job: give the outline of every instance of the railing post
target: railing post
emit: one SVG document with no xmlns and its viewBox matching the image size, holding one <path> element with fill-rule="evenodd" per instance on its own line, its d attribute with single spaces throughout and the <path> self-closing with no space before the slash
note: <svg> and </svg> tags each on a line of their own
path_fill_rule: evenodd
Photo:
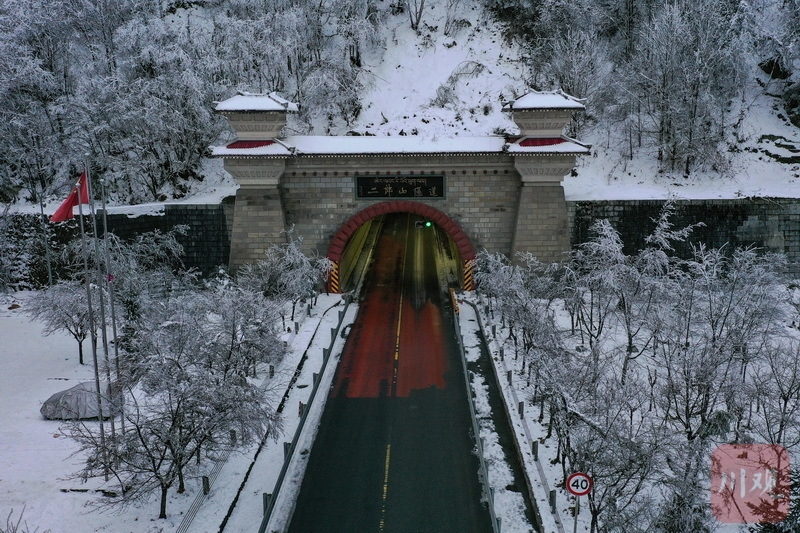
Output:
<svg viewBox="0 0 800 533">
<path fill-rule="evenodd" d="M 204 475 L 201 479 L 202 479 L 202 485 L 203 493 L 204 495 L 208 495 L 210 491 L 210 482 L 209 477 Z"/>
</svg>

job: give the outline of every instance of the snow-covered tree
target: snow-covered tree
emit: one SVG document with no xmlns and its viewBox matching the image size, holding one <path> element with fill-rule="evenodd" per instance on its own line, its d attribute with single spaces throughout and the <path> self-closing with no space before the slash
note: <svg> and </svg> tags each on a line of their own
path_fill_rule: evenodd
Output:
<svg viewBox="0 0 800 533">
<path fill-rule="evenodd" d="M 409 16 L 410 23 L 412 30 L 418 31 L 423 17 L 425 6 L 425 0 L 404 0 L 404 4 Z"/>
<path fill-rule="evenodd" d="M 590 229 L 592 236 L 589 241 L 580 245 L 573 251 L 565 277 L 565 282 L 571 297 L 568 305 L 581 333 L 581 340 L 586 342 L 591 356 L 591 364 L 593 368 L 598 369 L 604 339 L 607 335 L 607 328 L 619 302 L 618 292 L 629 270 L 627 257 L 624 253 L 622 240 L 608 220 L 602 219 L 594 223 Z"/>
<path fill-rule="evenodd" d="M 84 364 L 83 342 L 92 332 L 89 309 L 85 284 L 79 281 L 63 280 L 37 293 L 26 301 L 25 309 L 32 319 L 43 323 L 43 334 L 48 335 L 58 332 L 66 332 L 74 338 L 78 345 L 79 364 Z M 93 305 L 95 315 L 99 315 L 98 298 L 102 296 L 94 289 L 95 294 Z"/>
<path fill-rule="evenodd" d="M 269 386 L 260 386 L 250 379 L 255 367 L 263 371 L 265 363 L 277 363 L 283 354 L 276 330 L 277 314 L 275 306 L 261 295 L 241 290 L 223 289 L 212 292 L 192 291 L 153 304 L 139 322 L 140 333 L 133 348 L 134 356 L 126 359 L 124 430 L 118 438 L 107 441 L 107 449 L 102 446 L 95 426 L 79 423 L 71 424 L 71 433 L 88 457 L 83 476 L 102 475 L 106 468 L 120 483 L 124 493 L 111 504 L 129 504 L 146 499 L 154 492 L 160 495 L 159 518 L 166 518 L 168 491 L 176 485 L 178 492 L 184 492 L 186 475 L 200 468 L 202 458 L 214 459 L 224 452 L 276 433 L 281 427 Z M 101 459 L 104 455 L 115 458 L 106 465 Z"/>
<path fill-rule="evenodd" d="M 157 300 L 192 283 L 194 277 L 192 272 L 184 271 L 182 262 L 183 248 L 177 238 L 185 234 L 189 227 L 180 225 L 167 232 L 156 231 L 143 233 L 126 242 L 111 232 L 95 241 L 93 237 L 87 237 L 88 264 L 91 270 L 103 272 L 101 278 L 108 280 L 108 288 L 113 290 L 115 301 L 121 305 L 121 318 L 127 323 L 135 323 L 151 300 Z M 84 276 L 83 247 L 79 239 L 75 239 L 62 251 L 67 263 L 66 269 L 76 280 Z"/>
<path fill-rule="evenodd" d="M 766 347 L 752 378 L 751 392 L 752 398 L 749 408 L 747 418 L 754 435 L 761 442 L 781 445 L 791 452 L 797 450 L 800 443 L 800 343 L 794 340 L 786 343 L 771 343 Z"/>
<path fill-rule="evenodd" d="M 637 53 L 632 59 L 628 89 L 636 98 L 640 111 L 641 126 L 646 150 L 653 148 L 663 169 L 682 172 L 686 175 L 710 162 L 720 162 L 720 144 L 729 125 L 725 112 L 731 98 L 735 97 L 743 86 L 744 44 L 742 37 L 742 18 L 728 2 L 721 0 L 699 4 L 686 3 L 666 4 L 657 11 L 638 36 Z"/>
<path fill-rule="evenodd" d="M 292 302 L 291 320 L 293 320 L 296 306 L 300 300 L 314 296 L 329 268 L 329 261 L 325 258 L 308 257 L 301 249 L 301 241 L 293 239 L 283 244 L 273 244 L 266 250 L 264 258 L 254 263 L 244 265 L 237 274 L 237 282 L 241 287 L 261 293 L 267 298 L 280 302 Z"/>
</svg>

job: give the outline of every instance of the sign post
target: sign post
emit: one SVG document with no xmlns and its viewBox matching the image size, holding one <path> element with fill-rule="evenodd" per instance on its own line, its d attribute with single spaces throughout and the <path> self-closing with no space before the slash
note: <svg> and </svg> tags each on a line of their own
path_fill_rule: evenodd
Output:
<svg viewBox="0 0 800 533">
<path fill-rule="evenodd" d="M 580 510 L 580 497 L 588 495 L 591 491 L 593 484 L 593 480 L 588 474 L 581 472 L 576 472 L 567 477 L 566 483 L 566 487 L 569 493 L 575 496 L 576 500 L 574 516 L 574 524 L 573 533 L 577 532 L 578 517 Z"/>
</svg>

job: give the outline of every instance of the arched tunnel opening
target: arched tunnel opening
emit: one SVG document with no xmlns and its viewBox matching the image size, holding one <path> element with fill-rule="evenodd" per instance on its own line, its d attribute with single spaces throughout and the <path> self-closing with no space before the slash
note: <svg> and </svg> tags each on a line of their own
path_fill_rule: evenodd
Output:
<svg viewBox="0 0 800 533">
<path fill-rule="evenodd" d="M 371 205 L 355 214 L 342 225 L 331 241 L 327 256 L 333 263 L 333 268 L 329 277 L 328 290 L 335 293 L 357 290 L 364 279 L 364 275 L 373 261 L 381 239 L 391 235 L 395 239 L 402 237 L 402 246 L 411 248 L 415 261 L 420 261 L 428 277 L 437 277 L 442 289 L 455 288 L 470 290 L 474 288 L 472 278 L 472 265 L 475 254 L 469 238 L 453 219 L 443 212 L 427 204 L 409 201 L 390 201 Z"/>
<path fill-rule="evenodd" d="M 444 228 L 429 218 L 422 215 L 406 212 L 393 212 L 375 216 L 364 222 L 352 235 L 342 253 L 339 263 L 339 279 L 342 292 L 357 291 L 367 278 L 366 274 L 378 254 L 401 254 L 409 256 L 408 269 L 397 269 L 395 282 L 411 283 L 414 306 L 421 306 L 427 298 L 427 293 L 432 290 L 445 290 L 462 287 L 463 271 L 463 261 L 457 244 Z M 405 276 L 404 280 L 399 279 L 401 275 Z"/>
</svg>

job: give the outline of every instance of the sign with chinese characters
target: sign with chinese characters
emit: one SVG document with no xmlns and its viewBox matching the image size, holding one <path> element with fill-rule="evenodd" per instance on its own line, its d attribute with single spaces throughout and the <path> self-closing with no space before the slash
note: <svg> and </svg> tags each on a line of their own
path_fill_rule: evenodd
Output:
<svg viewBox="0 0 800 533">
<path fill-rule="evenodd" d="M 716 448 L 711 457 L 711 500 L 712 512 L 719 522 L 740 524 L 775 523 L 782 521 L 788 516 L 790 508 L 790 468 L 789 455 L 786 449 L 779 445 L 757 444 L 725 444 Z"/>
<path fill-rule="evenodd" d="M 445 179 L 443 175 L 411 175 L 407 176 L 356 176 L 356 197 L 360 199 L 369 198 L 417 198 L 421 199 L 430 198 L 444 198 L 444 183 Z"/>
</svg>

